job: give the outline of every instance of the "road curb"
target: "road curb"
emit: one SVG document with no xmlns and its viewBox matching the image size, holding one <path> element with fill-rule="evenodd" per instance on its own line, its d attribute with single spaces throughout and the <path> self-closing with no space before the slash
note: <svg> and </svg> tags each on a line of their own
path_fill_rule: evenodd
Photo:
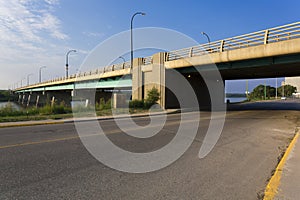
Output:
<svg viewBox="0 0 300 200">
<path fill-rule="evenodd" d="M 283 168 L 287 160 L 287 159 L 295 145 L 300 133 L 298 130 L 288 147 L 277 167 L 266 188 L 264 193 L 264 197 L 263 200 L 273 200 L 275 196 L 278 192 L 278 186 L 279 186 L 282 174 Z"/>
<path fill-rule="evenodd" d="M 180 110 L 174 110 L 172 111 L 166 112 L 148 113 L 144 113 L 132 115 L 128 115 L 122 116 L 122 115 L 114 117 L 115 116 L 110 116 L 104 117 L 106 116 L 101 117 L 87 118 L 72 118 L 56 121 L 35 121 L 31 122 L 27 121 L 21 122 L 11 122 L 0 124 L 0 128 L 16 127 L 29 126 L 43 125 L 60 124 L 76 122 L 90 121 L 101 120 L 99 121 L 106 120 L 116 119 L 135 118 L 140 117 L 153 116 L 165 114 L 169 115 L 170 114 L 175 114 L 180 112 Z"/>
</svg>

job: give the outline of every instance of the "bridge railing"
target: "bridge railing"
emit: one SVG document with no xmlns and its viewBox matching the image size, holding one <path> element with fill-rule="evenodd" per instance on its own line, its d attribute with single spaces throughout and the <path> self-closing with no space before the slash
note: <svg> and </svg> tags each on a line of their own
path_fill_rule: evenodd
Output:
<svg viewBox="0 0 300 200">
<path fill-rule="evenodd" d="M 149 57 L 144 57 L 143 60 L 143 64 L 145 65 L 152 64 L 152 56 L 147 56 Z"/>
<path fill-rule="evenodd" d="M 112 65 L 104 67 L 91 70 L 87 72 L 81 72 L 70 76 L 70 78 L 82 77 L 87 76 L 101 74 L 108 72 L 120 70 L 125 69 L 131 68 L 130 67 L 131 64 L 130 61 L 126 61 L 128 62 L 120 63 L 119 63 Z"/>
<path fill-rule="evenodd" d="M 247 34 L 226 39 L 212 42 L 178 50 L 172 51 L 167 53 L 166 61 L 170 61 L 179 59 L 184 58 L 202 55 L 204 54 L 211 53 L 221 52 L 249 47 L 253 46 L 264 45 L 271 43 L 287 40 L 298 38 L 300 38 L 300 22 L 296 22 L 291 24 L 290 24 L 269 29 Z"/>
</svg>

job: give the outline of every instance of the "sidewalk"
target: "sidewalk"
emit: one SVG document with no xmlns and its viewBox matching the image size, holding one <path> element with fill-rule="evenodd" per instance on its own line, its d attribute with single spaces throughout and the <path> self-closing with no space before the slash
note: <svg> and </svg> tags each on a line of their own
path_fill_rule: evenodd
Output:
<svg viewBox="0 0 300 200">
<path fill-rule="evenodd" d="M 118 119 L 127 118 L 132 117 L 130 118 L 139 117 L 145 117 L 150 115 L 153 116 L 157 115 L 168 114 L 176 113 L 179 111 L 176 109 L 171 109 L 163 111 L 148 113 L 140 113 L 128 115 L 129 114 L 122 114 L 114 116 L 108 116 L 90 117 L 86 117 L 70 118 L 54 120 L 49 119 L 49 120 L 26 121 L 12 122 L 1 122 L 0 124 L 0 128 L 10 127 L 27 126 L 39 125 L 56 124 L 70 123 L 75 122 L 86 121 L 97 120 L 101 120 Z"/>
<path fill-rule="evenodd" d="M 278 166 L 274 174 L 267 187 L 264 200 L 295 200 L 300 199 L 300 135 L 299 137 L 300 132 L 299 130 L 295 137 L 292 141 L 285 154 Z"/>
</svg>

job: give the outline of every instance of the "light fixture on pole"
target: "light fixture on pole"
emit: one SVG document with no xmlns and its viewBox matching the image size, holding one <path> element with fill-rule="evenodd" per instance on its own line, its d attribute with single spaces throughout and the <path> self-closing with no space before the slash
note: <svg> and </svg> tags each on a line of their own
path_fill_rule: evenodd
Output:
<svg viewBox="0 0 300 200">
<path fill-rule="evenodd" d="M 208 36 L 209 35 L 204 32 L 201 32 L 201 34 L 206 36 L 209 44 L 210 44 L 211 40 L 210 42 L 210 37 Z"/>
<path fill-rule="evenodd" d="M 66 78 L 68 78 L 68 65 L 69 67 L 68 57 L 71 52 L 77 52 L 77 51 L 73 49 L 74 50 L 69 50 L 66 55 Z"/>
<path fill-rule="evenodd" d="M 130 31 L 131 35 L 131 70 L 133 66 L 133 21 L 135 16 L 138 15 L 142 15 L 142 16 L 146 15 L 146 13 L 140 12 L 136 12 L 131 18 L 131 28 L 130 26 L 131 30 L 130 28 L 131 32 Z"/>
<path fill-rule="evenodd" d="M 124 64 L 126 62 L 124 57 L 120 56 L 118 57 L 123 60 Z"/>
<path fill-rule="evenodd" d="M 43 66 L 39 68 L 39 84 L 42 80 L 42 73 L 41 72 L 43 68 L 46 68 L 46 66 Z"/>
<path fill-rule="evenodd" d="M 210 45 L 211 41 L 210 38 L 207 33 L 203 32 L 200 33 L 205 36 L 206 36 L 206 37 L 208 41 L 209 47 L 209 51 L 211 51 L 211 46 Z"/>
</svg>

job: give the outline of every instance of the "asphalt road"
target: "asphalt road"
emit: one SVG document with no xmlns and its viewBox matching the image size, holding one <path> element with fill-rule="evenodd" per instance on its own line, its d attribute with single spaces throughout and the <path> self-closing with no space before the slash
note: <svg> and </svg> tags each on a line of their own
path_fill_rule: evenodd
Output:
<svg viewBox="0 0 300 200">
<path fill-rule="evenodd" d="M 176 161 L 167 167 L 157 171 L 147 173 L 135 174 L 122 172 L 109 168 L 98 161 L 86 150 L 78 136 L 74 123 L 6 128 L 0 128 L 0 199 L 151 199 L 244 199 L 257 199 L 264 190 L 268 180 L 271 176 L 272 171 L 276 166 L 278 157 L 289 143 L 295 132 L 295 128 L 299 123 L 299 111 L 272 110 L 249 110 L 229 111 L 222 134 L 213 150 L 203 159 L 198 159 L 198 153 L 205 135 L 209 122 L 210 112 L 201 112 L 200 128 L 196 137 L 189 149 Z M 168 120 L 162 131 L 155 136 L 148 139 L 138 139 L 123 134 L 112 120 L 100 121 L 101 126 L 108 132 L 109 138 L 121 148 L 135 152 L 149 152 L 160 148 L 172 140 L 177 131 L 180 114 L 173 114 L 168 116 Z M 148 117 L 135 118 L 136 124 L 145 125 L 149 123 Z M 194 112 L 184 114 L 192 119 L 200 113 Z M 91 122 L 80 122 L 82 126 L 89 127 Z"/>
</svg>

